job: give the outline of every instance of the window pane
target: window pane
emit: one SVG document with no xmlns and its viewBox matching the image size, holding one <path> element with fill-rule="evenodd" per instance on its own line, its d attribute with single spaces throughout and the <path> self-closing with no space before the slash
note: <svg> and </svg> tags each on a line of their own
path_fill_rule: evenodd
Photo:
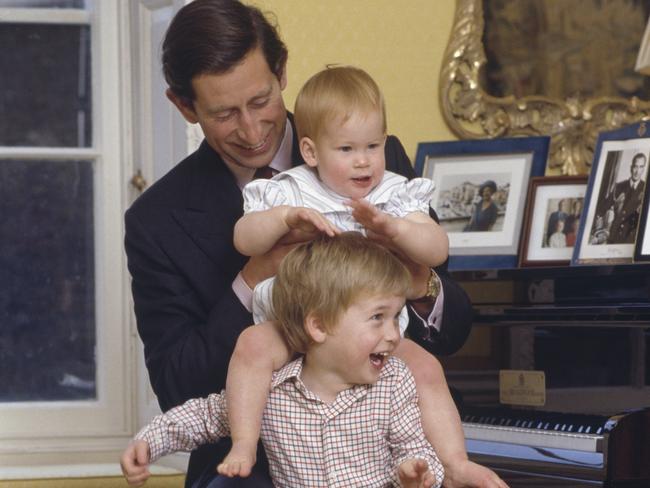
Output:
<svg viewBox="0 0 650 488">
<path fill-rule="evenodd" d="M 95 398 L 95 342 L 93 178 L 93 163 L 86 161 L 0 161 L 0 303 L 0 401 L 74 400 Z"/>
<path fill-rule="evenodd" d="M 67 25 L 16 23 L 0 23 L 0 46 L 11 46 L 0 51 L 0 146 L 15 146 L 88 147 L 92 144 L 91 133 L 90 48 L 90 26 L 71 24 Z"/>
<path fill-rule="evenodd" d="M 80 9 L 84 9 L 86 5 L 86 0 L 0 0 L 0 7 L 38 8 L 61 8 Z"/>
</svg>

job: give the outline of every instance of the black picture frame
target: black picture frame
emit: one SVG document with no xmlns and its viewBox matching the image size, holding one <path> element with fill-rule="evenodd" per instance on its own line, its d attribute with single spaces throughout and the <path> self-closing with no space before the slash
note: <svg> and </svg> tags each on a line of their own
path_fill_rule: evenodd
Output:
<svg viewBox="0 0 650 488">
<path fill-rule="evenodd" d="M 650 185 L 646 185 L 645 196 L 636 237 L 634 257 L 633 259 L 635 263 L 650 263 Z"/>
<path fill-rule="evenodd" d="M 544 175 L 547 160 L 550 138 L 546 136 L 527 137 L 433 142 L 425 142 L 418 145 L 415 168 L 417 175 L 434 180 L 435 188 L 431 203 L 450 239 L 449 269 L 496 269 L 517 267 L 518 254 L 524 210 L 530 177 Z M 486 187 L 493 191 L 494 200 L 487 202 L 474 201 L 480 190 L 484 192 Z"/>
<path fill-rule="evenodd" d="M 650 156 L 650 125 L 646 122 L 640 122 L 620 129 L 599 133 L 587 188 L 583 218 L 571 262 L 572 265 L 623 264 L 633 263 L 636 239 L 640 214 L 647 190 L 647 181 Z M 635 172 L 640 172 L 640 179 L 637 187 L 632 187 L 630 183 Z"/>
</svg>

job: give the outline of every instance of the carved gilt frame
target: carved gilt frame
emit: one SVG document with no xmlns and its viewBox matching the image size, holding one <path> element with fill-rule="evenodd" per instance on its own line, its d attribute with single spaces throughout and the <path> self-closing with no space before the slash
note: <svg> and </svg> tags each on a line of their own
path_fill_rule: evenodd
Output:
<svg viewBox="0 0 650 488">
<path fill-rule="evenodd" d="M 620 97 L 580 98 L 555 99 L 539 95 L 517 98 L 513 96 L 497 97 L 489 95 L 480 85 L 480 72 L 487 60 L 482 42 L 484 21 L 482 0 L 456 0 L 456 11 L 451 35 L 444 57 L 440 77 L 440 104 L 445 120 L 455 134 L 463 139 L 471 139 L 539 135 L 551 135 L 551 141 L 546 173 L 573 175 L 589 173 L 597 137 L 600 132 L 614 129 L 643 120 L 650 120 L 650 102 L 634 97 L 628 99 Z"/>
</svg>

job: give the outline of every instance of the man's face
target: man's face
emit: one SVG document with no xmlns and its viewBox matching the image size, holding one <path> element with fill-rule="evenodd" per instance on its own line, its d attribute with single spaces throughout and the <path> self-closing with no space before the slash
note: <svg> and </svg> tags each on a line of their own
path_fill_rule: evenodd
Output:
<svg viewBox="0 0 650 488">
<path fill-rule="evenodd" d="M 645 159 L 642 157 L 638 157 L 633 160 L 631 167 L 631 177 L 632 181 L 636 181 L 640 180 L 643 174 L 645 166 Z"/>
<path fill-rule="evenodd" d="M 272 73 L 260 49 L 256 48 L 245 57 L 242 62 L 226 73 L 218 74 L 202 74 L 192 80 L 195 98 L 191 107 L 179 100 L 172 94 L 167 94 L 190 123 L 197 123 L 201 126 L 208 144 L 220 155 L 231 170 L 236 173 L 259 168 L 269 164 L 278 150 L 284 135 L 287 115 L 281 91 L 286 87 L 286 77 L 284 70 L 280 79 Z"/>
<path fill-rule="evenodd" d="M 562 200 L 561 199 L 559 208 L 561 212 L 568 213 L 569 211 L 569 202 L 566 200 Z"/>
</svg>

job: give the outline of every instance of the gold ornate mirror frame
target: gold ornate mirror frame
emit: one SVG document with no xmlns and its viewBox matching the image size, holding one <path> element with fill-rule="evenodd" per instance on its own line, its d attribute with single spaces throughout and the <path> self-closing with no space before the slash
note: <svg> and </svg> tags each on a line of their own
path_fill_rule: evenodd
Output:
<svg viewBox="0 0 650 488">
<path fill-rule="evenodd" d="M 463 139 L 472 139 L 540 135 L 551 135 L 551 142 L 546 174 L 589 174 L 597 137 L 600 132 L 614 129 L 645 119 L 650 119 L 650 102 L 634 97 L 628 99 L 620 97 L 580 98 L 555 99 L 539 95 L 517 98 L 513 96 L 501 97 L 490 96 L 480 85 L 480 73 L 487 60 L 482 42 L 484 26 L 483 0 L 457 0 L 454 23 L 443 61 L 440 78 L 440 102 L 445 120 L 456 135 Z"/>
</svg>

